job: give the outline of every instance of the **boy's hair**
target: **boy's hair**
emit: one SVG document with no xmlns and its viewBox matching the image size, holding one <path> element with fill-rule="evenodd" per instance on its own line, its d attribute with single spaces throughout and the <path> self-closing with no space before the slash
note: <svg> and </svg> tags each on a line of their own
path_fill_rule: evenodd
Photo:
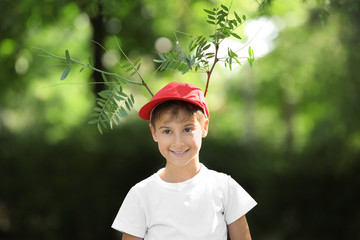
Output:
<svg viewBox="0 0 360 240">
<path fill-rule="evenodd" d="M 170 100 L 162 103 L 156 106 L 152 111 L 150 121 L 152 126 L 155 127 L 155 125 L 156 121 L 160 120 L 165 114 L 169 114 L 170 118 L 167 120 L 171 121 L 176 120 L 181 122 L 186 121 L 191 118 L 194 117 L 198 120 L 201 125 L 203 125 L 206 119 L 206 117 L 203 111 L 200 107 L 188 102 L 179 100 Z M 179 113 L 182 109 L 183 110 L 185 114 L 183 114 L 179 120 Z"/>
</svg>

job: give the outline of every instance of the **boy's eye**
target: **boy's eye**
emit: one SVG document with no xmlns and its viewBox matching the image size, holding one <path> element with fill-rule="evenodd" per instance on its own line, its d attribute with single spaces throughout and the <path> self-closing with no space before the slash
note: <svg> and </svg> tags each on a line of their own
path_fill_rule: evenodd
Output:
<svg viewBox="0 0 360 240">
<path fill-rule="evenodd" d="M 192 132 L 192 128 L 185 128 L 184 131 L 188 133 Z"/>
<path fill-rule="evenodd" d="M 166 134 L 170 134 L 171 132 L 171 130 L 164 130 L 163 133 Z"/>
</svg>

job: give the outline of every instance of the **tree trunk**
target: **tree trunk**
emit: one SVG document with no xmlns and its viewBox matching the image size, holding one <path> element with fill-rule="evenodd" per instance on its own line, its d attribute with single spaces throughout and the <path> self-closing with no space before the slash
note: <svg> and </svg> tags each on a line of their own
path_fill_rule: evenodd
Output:
<svg viewBox="0 0 360 240">
<path fill-rule="evenodd" d="M 100 44 L 104 44 L 104 40 L 106 35 L 105 28 L 103 20 L 103 16 L 99 10 L 99 14 L 92 18 L 90 20 L 93 27 L 93 41 Z M 93 55 L 94 65 L 95 68 L 104 70 L 104 67 L 101 61 L 101 58 L 103 53 L 103 49 L 96 44 L 95 43 Z M 103 82 L 102 76 L 101 73 L 97 72 L 98 71 L 93 71 L 92 78 L 93 78 L 95 82 Z M 95 93 L 95 94 L 105 89 L 103 84 L 96 84 L 93 89 Z"/>
</svg>

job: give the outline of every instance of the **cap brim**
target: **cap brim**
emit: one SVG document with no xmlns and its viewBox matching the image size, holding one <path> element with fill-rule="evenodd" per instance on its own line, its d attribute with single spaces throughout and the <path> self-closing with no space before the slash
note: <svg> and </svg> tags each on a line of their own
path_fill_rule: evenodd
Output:
<svg viewBox="0 0 360 240">
<path fill-rule="evenodd" d="M 173 97 L 169 98 L 161 98 L 153 100 L 144 105 L 139 111 L 139 117 L 145 120 L 150 121 L 151 115 L 151 113 L 156 106 L 164 102 L 171 100 L 179 100 L 188 102 L 200 107 L 203 108 L 203 107 L 185 98 L 177 97 L 179 98 Z"/>
<path fill-rule="evenodd" d="M 144 119 L 145 120 L 150 121 L 150 116 L 152 111 L 156 106 L 162 102 L 167 101 L 162 99 L 161 99 L 158 99 L 151 101 L 146 104 L 139 110 L 139 114 L 140 118 Z"/>
</svg>

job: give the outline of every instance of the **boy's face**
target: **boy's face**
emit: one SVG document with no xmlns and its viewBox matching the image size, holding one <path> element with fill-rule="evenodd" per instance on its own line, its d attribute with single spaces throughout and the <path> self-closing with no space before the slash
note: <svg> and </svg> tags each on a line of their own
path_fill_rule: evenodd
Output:
<svg viewBox="0 0 360 240">
<path fill-rule="evenodd" d="M 199 153 L 201 146 L 202 138 L 206 136 L 208 128 L 208 119 L 202 124 L 197 120 L 195 116 L 188 118 L 184 121 L 178 121 L 178 119 L 184 119 L 181 114 L 187 114 L 181 109 L 175 120 L 168 121 L 172 119 L 169 113 L 164 114 L 155 124 L 155 129 L 150 123 L 150 127 L 154 141 L 157 142 L 160 152 L 167 161 L 167 164 L 173 165 L 175 167 L 183 167 L 195 162 L 199 160 Z"/>
</svg>

